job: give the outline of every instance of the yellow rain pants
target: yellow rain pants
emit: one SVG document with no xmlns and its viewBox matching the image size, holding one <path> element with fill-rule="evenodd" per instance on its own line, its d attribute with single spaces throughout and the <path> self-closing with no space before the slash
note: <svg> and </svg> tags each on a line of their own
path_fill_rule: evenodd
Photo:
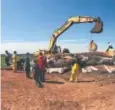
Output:
<svg viewBox="0 0 115 110">
<path fill-rule="evenodd" d="M 72 68 L 70 77 L 70 81 L 74 81 L 78 80 L 78 76 L 80 71 L 80 68 L 79 63 L 78 65 L 77 63 L 73 65 Z"/>
<path fill-rule="evenodd" d="M 12 62 L 13 72 L 16 72 L 17 70 L 17 58 L 16 54 L 13 54 L 12 58 Z"/>
</svg>

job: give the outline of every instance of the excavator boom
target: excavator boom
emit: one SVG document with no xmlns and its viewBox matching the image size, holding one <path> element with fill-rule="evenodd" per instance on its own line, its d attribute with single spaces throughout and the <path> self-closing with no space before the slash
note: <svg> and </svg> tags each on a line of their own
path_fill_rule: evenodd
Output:
<svg viewBox="0 0 115 110">
<path fill-rule="evenodd" d="M 76 23 L 91 23 L 95 22 L 95 27 L 89 32 L 94 33 L 101 33 L 103 30 L 103 23 L 99 17 L 95 18 L 88 16 L 74 16 L 76 17 L 72 17 L 67 20 L 61 27 L 54 32 L 50 40 L 49 49 L 48 50 L 50 53 L 55 45 L 56 41 L 59 36 L 60 35 L 64 32 L 72 25 Z"/>
</svg>

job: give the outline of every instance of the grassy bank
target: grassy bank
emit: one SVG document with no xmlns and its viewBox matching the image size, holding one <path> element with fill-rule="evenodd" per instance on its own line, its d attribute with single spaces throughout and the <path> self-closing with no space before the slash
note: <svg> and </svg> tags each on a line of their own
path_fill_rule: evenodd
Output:
<svg viewBox="0 0 115 110">
<path fill-rule="evenodd" d="M 1 62 L 1 68 L 6 67 L 5 60 L 5 55 L 1 55 L 0 57 L 2 58 L 0 58 Z M 25 55 L 23 54 L 21 55 L 17 55 L 17 60 L 24 59 L 25 57 Z M 30 59 L 34 59 L 35 58 L 31 55 L 30 54 Z"/>
</svg>

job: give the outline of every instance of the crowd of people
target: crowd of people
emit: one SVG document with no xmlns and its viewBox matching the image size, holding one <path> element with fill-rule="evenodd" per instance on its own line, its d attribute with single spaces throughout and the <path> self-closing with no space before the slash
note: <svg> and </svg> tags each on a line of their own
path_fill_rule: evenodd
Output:
<svg viewBox="0 0 115 110">
<path fill-rule="evenodd" d="M 30 75 L 31 71 L 34 73 L 34 78 L 35 82 L 38 87 L 43 87 L 42 81 L 43 82 L 45 82 L 45 70 L 47 65 L 46 61 L 46 57 L 40 52 L 38 57 L 34 60 L 34 62 L 32 66 L 32 69 L 31 66 L 30 54 L 28 53 L 26 53 L 26 56 L 24 62 L 24 69 L 26 74 L 26 78 L 27 78 L 31 79 Z M 8 51 L 5 51 L 6 55 L 5 53 L 5 62 L 7 66 L 13 65 L 12 66 L 13 72 L 16 73 L 18 69 L 17 68 L 17 53 L 15 50 L 12 56 Z"/>
<path fill-rule="evenodd" d="M 31 71 L 34 73 L 34 77 L 35 83 L 37 86 L 37 87 L 41 87 L 39 88 L 43 87 L 43 82 L 45 82 L 45 76 L 47 64 L 47 58 L 43 54 L 41 51 L 38 56 L 34 61 L 32 65 L 31 66 L 30 54 L 28 53 L 26 53 L 26 56 L 24 62 L 24 69 L 26 74 L 26 78 L 27 78 L 31 79 L 30 75 Z M 18 69 L 17 68 L 17 53 L 15 50 L 12 56 L 7 50 L 6 52 L 5 59 L 7 66 L 11 65 L 12 62 L 12 64 L 13 72 L 16 73 Z M 80 71 L 80 63 L 78 62 L 73 62 L 71 72 L 70 78 L 70 82 L 73 82 L 78 81 L 78 76 L 80 72 L 79 69 Z"/>
</svg>

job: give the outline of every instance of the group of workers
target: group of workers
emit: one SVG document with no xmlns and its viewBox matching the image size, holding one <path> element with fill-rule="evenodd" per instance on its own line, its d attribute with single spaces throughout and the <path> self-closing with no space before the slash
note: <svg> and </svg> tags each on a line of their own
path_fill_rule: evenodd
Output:
<svg viewBox="0 0 115 110">
<path fill-rule="evenodd" d="M 9 53 L 6 49 L 5 54 L 5 63 L 8 67 L 9 66 L 12 64 L 13 70 L 15 73 L 17 69 L 17 62 L 16 64 L 17 60 L 16 54 L 17 52 L 15 50 L 12 56 L 11 53 Z"/>
<path fill-rule="evenodd" d="M 34 78 L 35 82 L 38 87 L 43 87 L 42 81 L 43 82 L 45 82 L 45 70 L 47 65 L 46 60 L 46 58 L 42 53 L 41 51 L 38 56 L 34 61 L 34 65 L 33 65 L 32 69 L 34 73 Z M 25 68 L 26 76 L 27 78 L 31 78 L 30 75 L 30 69 L 31 65 L 30 64 L 30 60 L 29 53 L 26 54 L 25 63 Z"/>
<path fill-rule="evenodd" d="M 34 60 L 34 63 L 32 67 L 32 71 L 34 74 L 34 78 L 35 82 L 38 87 L 43 87 L 42 81 L 43 82 L 45 82 L 45 73 L 46 63 L 47 65 L 46 61 L 46 57 L 40 52 L 38 57 Z M 7 66 L 10 66 L 12 62 L 12 68 L 14 73 L 18 72 L 17 71 L 17 53 L 18 52 L 14 51 L 12 56 L 8 51 L 5 51 L 6 55 L 5 53 L 5 62 Z M 26 78 L 32 79 L 31 78 L 30 76 L 31 70 L 30 71 L 31 66 L 30 55 L 29 53 L 26 53 L 26 55 L 24 63 L 24 69 L 26 74 Z"/>
<path fill-rule="evenodd" d="M 35 82 L 38 87 L 43 87 L 43 83 L 41 82 L 45 82 L 45 75 L 47 64 L 47 57 L 46 59 L 45 55 L 41 54 L 43 53 L 41 51 L 38 56 L 34 61 L 34 63 L 32 67 L 32 70 L 34 74 L 34 78 Z M 77 60 L 77 62 L 73 62 L 72 67 L 70 78 L 70 81 L 73 82 L 78 81 L 78 76 L 80 72 L 80 64 Z M 5 58 L 6 64 L 10 65 L 9 62 L 12 58 L 12 62 L 13 72 L 15 72 L 16 74 L 17 70 L 17 53 L 15 50 L 12 56 L 11 58 L 11 54 L 7 51 L 6 52 L 6 56 Z M 24 69 L 26 74 L 26 78 L 27 78 L 31 79 L 30 74 L 31 72 L 30 67 L 31 69 L 30 54 L 28 53 L 26 53 L 25 62 Z"/>
<path fill-rule="evenodd" d="M 33 64 L 32 70 L 34 73 L 34 78 L 35 82 L 38 87 L 43 87 L 43 83 L 41 82 L 45 82 L 45 75 L 47 64 L 47 58 L 43 54 L 41 51 L 38 56 L 34 61 L 34 66 Z M 81 71 L 82 66 L 80 60 L 81 59 L 77 59 L 77 61 L 75 62 L 73 62 L 71 70 L 71 72 L 69 80 L 71 82 L 78 82 L 78 77 Z M 12 63 L 13 71 L 16 72 L 17 72 L 17 53 L 15 50 L 12 56 L 7 50 L 6 53 L 5 61 L 8 67 L 11 63 L 11 59 L 12 59 Z M 31 69 L 30 71 L 31 66 L 30 61 L 30 55 L 31 54 L 27 53 L 25 59 L 25 68 L 24 68 L 26 73 L 26 77 L 28 78 L 32 78 L 30 77 Z M 110 50 L 110 48 L 113 49 L 113 47 L 111 43 L 109 42 L 108 42 L 109 44 L 108 49 L 106 50 L 107 52 L 109 48 Z M 91 44 L 95 42 L 93 41 L 92 39 Z"/>
</svg>

